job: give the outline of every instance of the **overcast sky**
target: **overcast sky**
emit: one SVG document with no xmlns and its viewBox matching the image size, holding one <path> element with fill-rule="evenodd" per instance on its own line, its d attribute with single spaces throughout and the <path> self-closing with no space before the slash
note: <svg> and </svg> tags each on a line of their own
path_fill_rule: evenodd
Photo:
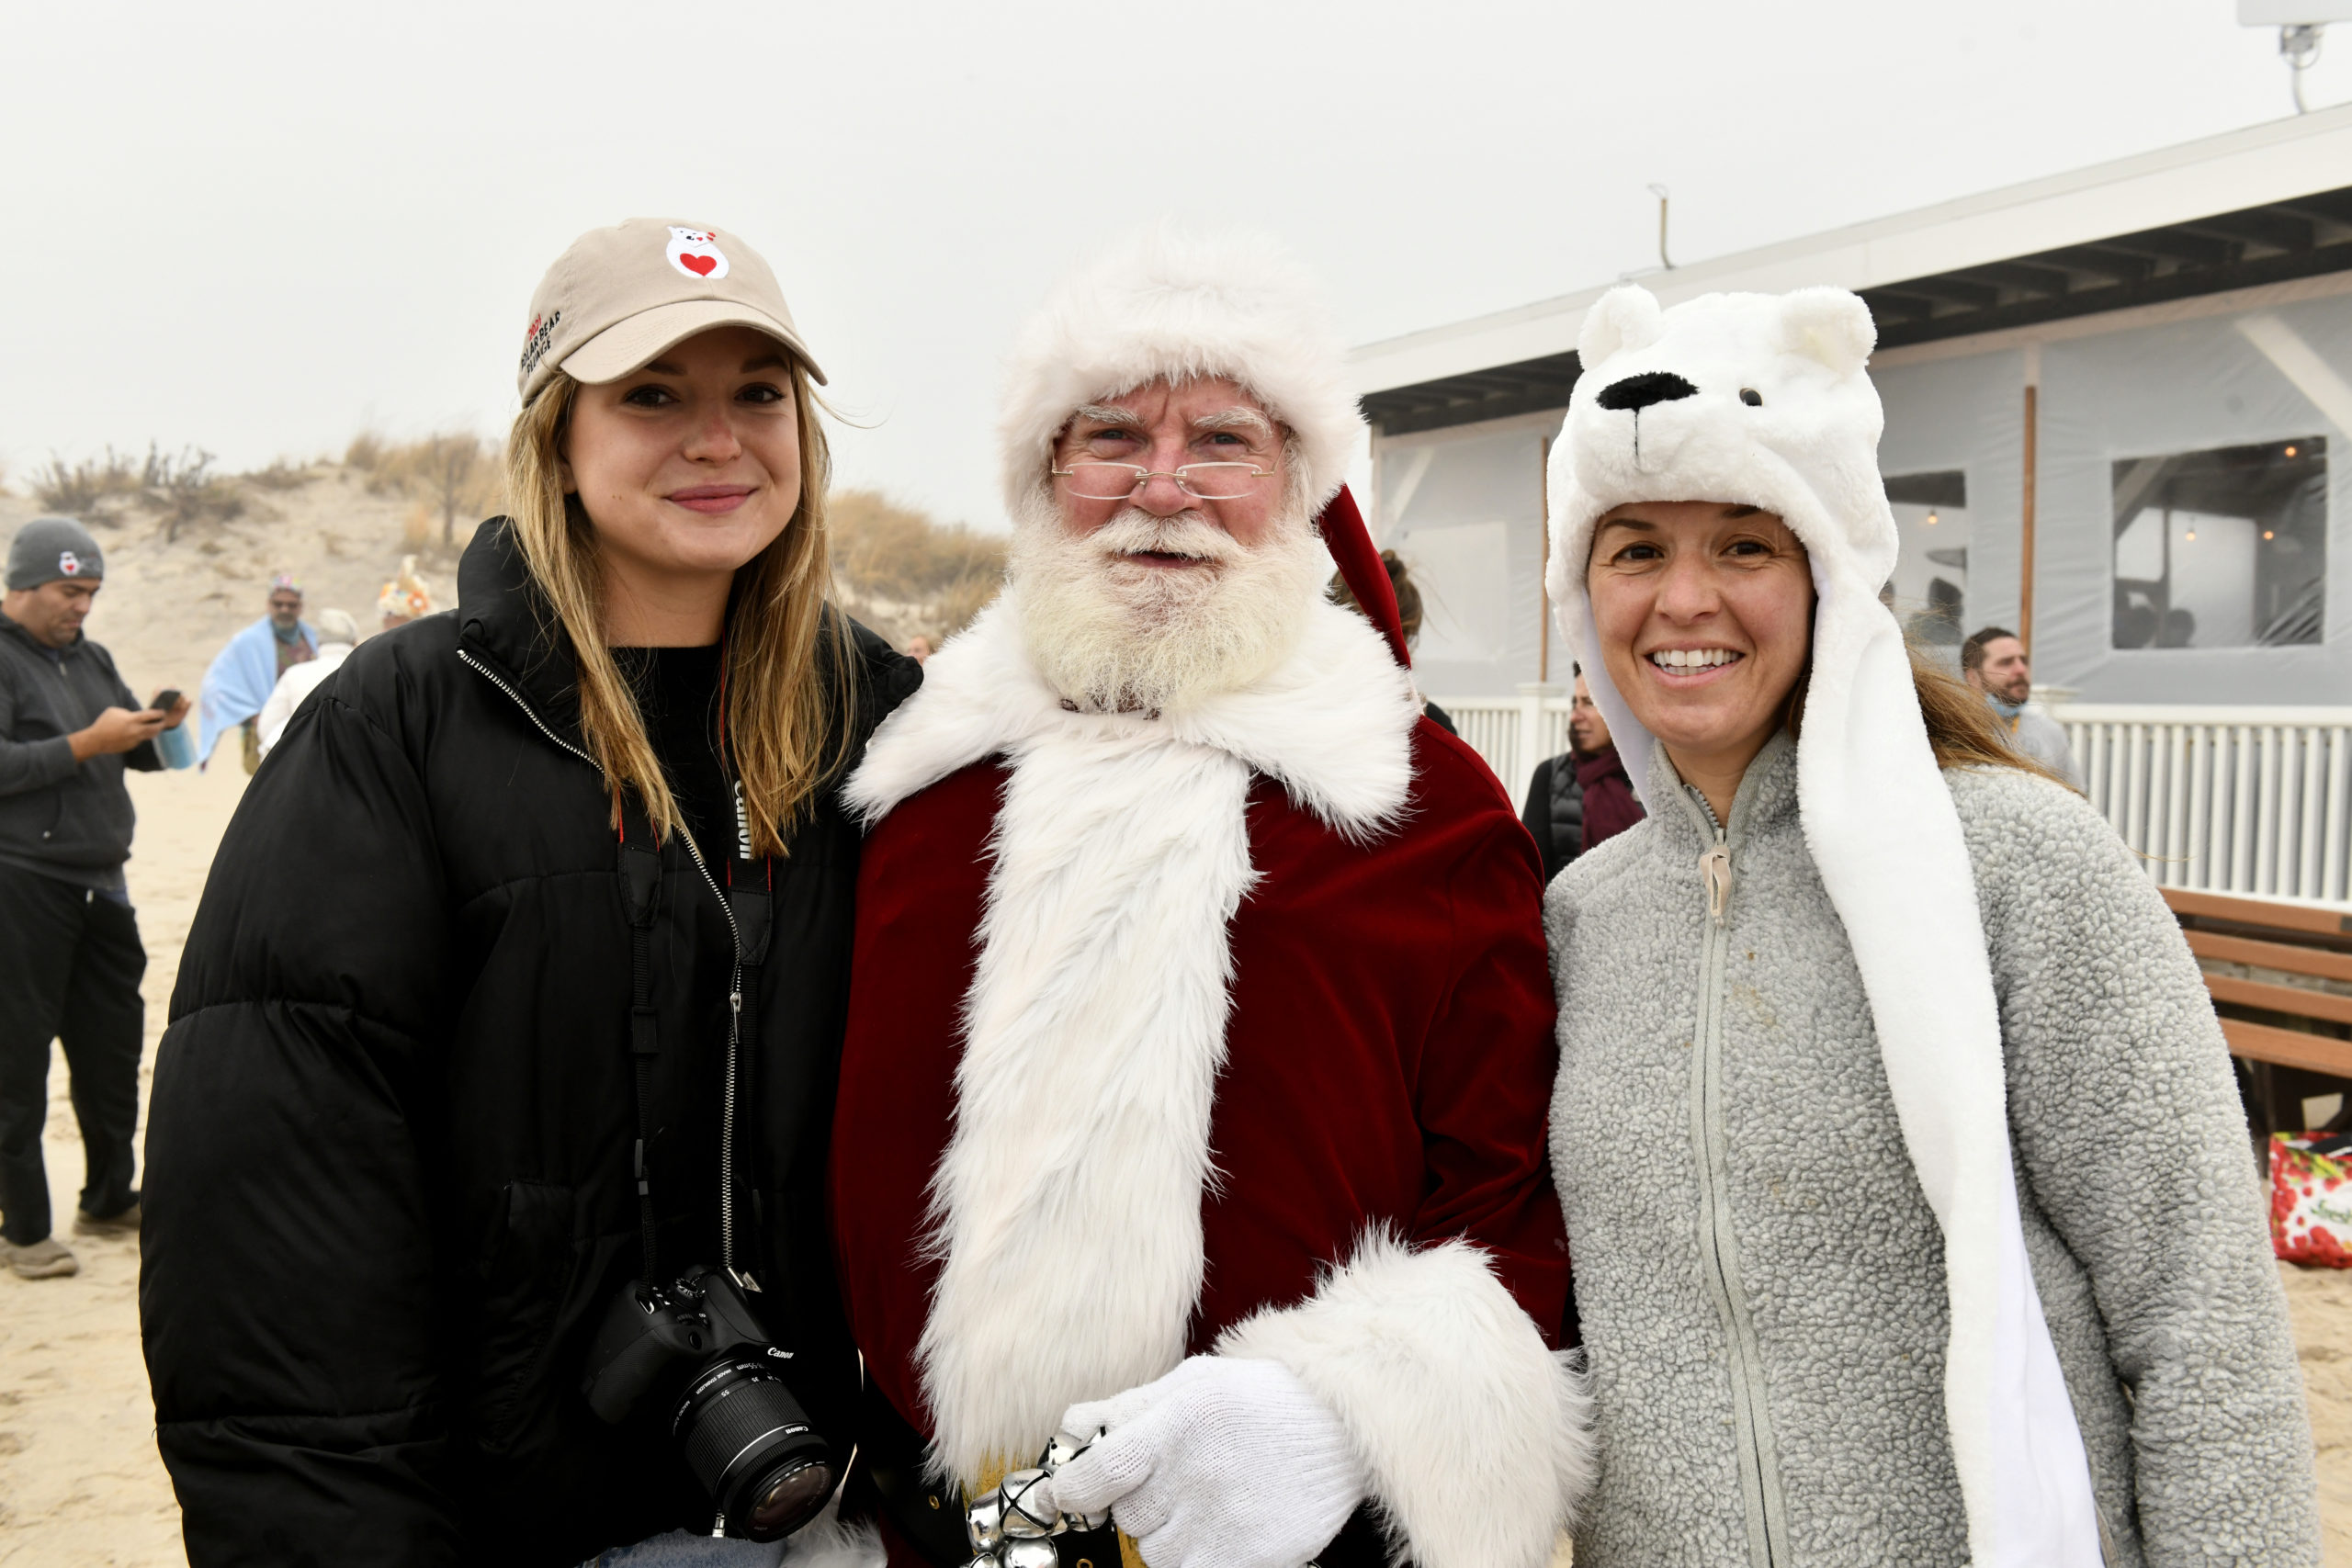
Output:
<svg viewBox="0 0 2352 1568">
<path fill-rule="evenodd" d="M 196 444 L 234 468 L 334 451 L 368 425 L 402 437 L 449 424 L 503 430 L 528 297 L 544 267 L 579 231 L 633 215 L 731 228 L 767 254 L 843 412 L 868 428 L 836 431 L 841 476 L 963 520 L 996 524 L 991 431 L 998 358 L 1014 323 L 1067 260 L 1105 229 L 1168 211 L 1273 228 L 1326 274 L 1351 336 L 1364 342 L 1589 286 L 1655 261 L 1654 181 L 1673 189 L 1676 260 L 1692 261 L 2280 117 L 2292 107 L 2274 32 L 2237 27 L 2234 0 L 1759 0 L 1075 5 L 608 3 L 119 5 L 11 6 L 0 119 L 0 460 L 18 487 L 51 453 Z M 2352 99 L 2352 23 L 2307 80 L 2315 107 Z"/>
</svg>

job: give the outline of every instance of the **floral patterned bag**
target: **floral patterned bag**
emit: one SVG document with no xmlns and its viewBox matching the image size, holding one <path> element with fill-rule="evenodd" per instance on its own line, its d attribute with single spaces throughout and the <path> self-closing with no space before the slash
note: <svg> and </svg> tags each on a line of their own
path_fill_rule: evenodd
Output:
<svg viewBox="0 0 2352 1568">
<path fill-rule="evenodd" d="M 2274 1134 L 2270 1138 L 2271 1225 L 2275 1256 L 2286 1261 L 2340 1269 L 2352 1268 L 2352 1152 L 2344 1134 L 2316 1133 Z"/>
</svg>

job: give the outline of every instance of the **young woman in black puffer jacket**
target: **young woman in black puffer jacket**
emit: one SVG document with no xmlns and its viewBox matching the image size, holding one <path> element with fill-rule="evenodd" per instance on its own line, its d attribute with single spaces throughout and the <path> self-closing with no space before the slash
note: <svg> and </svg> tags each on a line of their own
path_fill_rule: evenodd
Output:
<svg viewBox="0 0 2352 1568">
<path fill-rule="evenodd" d="M 820 1200 L 860 845 L 831 789 L 880 716 L 919 683 L 920 671 L 827 603 L 826 453 L 808 389 L 816 371 L 763 261 L 729 234 L 641 220 L 582 236 L 535 298 L 508 468 L 513 513 L 481 528 L 459 566 L 459 606 L 367 642 L 302 708 L 250 787 L 222 846 L 186 950 L 153 1091 L 141 1306 L 161 1448 L 181 1500 L 191 1562 L 560 1565 L 678 1528 L 707 1532 L 714 1508 L 673 1445 L 664 1409 L 607 1426 L 582 1393 L 591 1341 L 648 1264 L 635 1156 L 640 1140 L 661 1276 L 700 1265 L 733 1270 L 790 1361 L 790 1383 L 820 1429 L 843 1430 L 858 1368 L 837 1309 Z M 622 865 L 649 849 L 650 924 L 633 930 Z"/>
</svg>

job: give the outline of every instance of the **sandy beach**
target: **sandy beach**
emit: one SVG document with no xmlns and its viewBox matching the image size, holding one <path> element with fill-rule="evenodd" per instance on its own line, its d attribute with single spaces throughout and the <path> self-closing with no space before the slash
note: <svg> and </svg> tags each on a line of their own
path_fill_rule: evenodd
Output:
<svg viewBox="0 0 2352 1568">
<path fill-rule="evenodd" d="M 0 1564 L 44 1568 L 153 1568 L 184 1562 L 176 1506 L 154 1445 L 153 1407 L 139 1344 L 137 1241 L 73 1236 L 69 1225 L 84 1168 L 62 1061 L 53 1049 L 45 1152 L 60 1234 L 82 1262 L 78 1276 L 29 1282 L 0 1269 Z M 140 821 L 127 875 L 150 958 L 144 984 L 147 1044 L 141 1073 L 141 1107 L 183 946 L 214 851 L 247 781 L 225 749 L 222 766 L 208 771 L 129 775 Z"/>
<path fill-rule="evenodd" d="M 158 1568 L 184 1561 L 175 1500 L 153 1444 L 153 1410 L 138 1343 L 136 1243 L 65 1235 L 83 1264 L 76 1278 L 29 1282 L 0 1270 L 0 1568 Z M 226 747 L 220 765 L 204 773 L 131 774 L 130 783 L 141 819 L 128 876 L 151 959 L 146 979 L 148 1051 L 141 1087 L 164 1024 L 182 945 L 216 846 L 247 781 Z M 2311 1395 L 2331 1568 L 2352 1568 L 2352 1274 L 2281 1266 Z M 53 1064 L 46 1147 L 54 1205 L 68 1216 L 81 1181 L 82 1161 L 62 1058 Z"/>
</svg>

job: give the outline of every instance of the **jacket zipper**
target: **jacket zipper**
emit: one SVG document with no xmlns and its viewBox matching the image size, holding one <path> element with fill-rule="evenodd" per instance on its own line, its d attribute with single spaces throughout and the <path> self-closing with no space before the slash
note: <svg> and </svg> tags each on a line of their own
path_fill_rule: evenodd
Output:
<svg viewBox="0 0 2352 1568">
<path fill-rule="evenodd" d="M 1728 1146 L 1724 1129 L 1724 996 L 1727 987 L 1729 944 L 1728 908 L 1736 877 L 1727 830 L 1701 795 L 1690 790 L 1690 799 L 1712 841 L 1696 862 L 1707 909 L 1703 931 L 1691 1096 L 1691 1131 L 1701 1201 L 1700 1237 L 1703 1272 L 1726 1337 L 1735 1431 L 1752 1568 L 1776 1568 L 1792 1561 L 1786 1537 L 1785 1511 L 1758 1344 L 1739 1270 L 1729 1207 Z"/>
<path fill-rule="evenodd" d="M 729 982 L 729 1026 L 722 1100 L 722 1139 L 720 1154 L 721 1265 L 726 1273 L 745 1290 L 756 1292 L 761 1289 L 752 1276 L 735 1268 L 733 1194 L 733 1145 L 740 1052 L 742 959 L 741 932 L 731 908 L 689 832 L 680 835 L 700 875 L 717 900 L 729 930 L 734 955 Z M 594 757 L 557 735 L 525 698 L 499 675 L 461 649 L 457 657 L 504 693 L 548 740 L 595 768 Z"/>
</svg>

